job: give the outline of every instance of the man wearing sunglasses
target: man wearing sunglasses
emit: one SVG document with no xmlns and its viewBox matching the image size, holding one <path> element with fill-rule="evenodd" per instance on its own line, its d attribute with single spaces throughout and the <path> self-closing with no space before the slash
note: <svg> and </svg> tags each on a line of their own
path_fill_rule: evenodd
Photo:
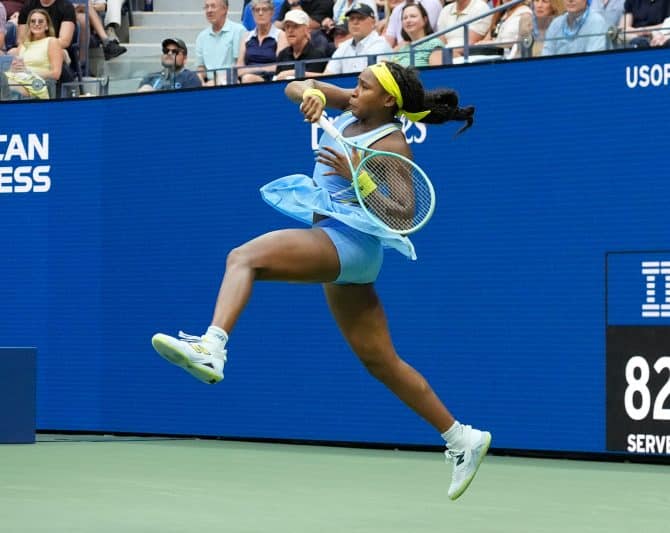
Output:
<svg viewBox="0 0 670 533">
<path fill-rule="evenodd" d="M 202 84 L 200 79 L 196 73 L 183 67 L 187 60 L 187 47 L 183 40 L 176 38 L 168 38 L 162 41 L 162 53 L 161 60 L 162 70 L 145 76 L 140 83 L 138 92 L 145 92 L 163 90 L 171 90 L 201 87 Z"/>
</svg>

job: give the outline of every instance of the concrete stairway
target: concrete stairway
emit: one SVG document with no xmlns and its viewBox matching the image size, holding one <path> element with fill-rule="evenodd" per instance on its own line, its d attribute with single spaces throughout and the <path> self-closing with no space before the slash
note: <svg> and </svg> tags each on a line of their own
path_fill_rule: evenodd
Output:
<svg viewBox="0 0 670 533">
<path fill-rule="evenodd" d="M 195 51 L 195 38 L 208 24 L 203 11 L 204 0 L 153 0 L 153 12 L 142 12 L 143 0 L 135 0 L 136 8 L 133 12 L 134 23 L 129 32 L 129 43 L 123 43 L 129 50 L 123 55 L 108 62 L 92 61 L 93 73 L 98 76 L 108 76 L 110 81 L 109 90 L 110 94 L 116 94 L 135 91 L 140 79 L 149 72 L 154 72 L 160 69 L 161 41 L 168 37 L 182 38 L 187 45 L 189 53 L 187 67 L 194 68 L 196 60 Z M 228 18 L 239 23 L 244 0 L 229 0 Z"/>
</svg>

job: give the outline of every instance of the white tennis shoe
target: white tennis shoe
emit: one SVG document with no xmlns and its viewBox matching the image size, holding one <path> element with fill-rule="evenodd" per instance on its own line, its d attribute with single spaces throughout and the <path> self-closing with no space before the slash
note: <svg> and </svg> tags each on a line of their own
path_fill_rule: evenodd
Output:
<svg viewBox="0 0 670 533">
<path fill-rule="evenodd" d="M 186 334 L 180 331 L 179 338 L 160 333 L 156 334 L 152 337 L 152 344 L 157 353 L 170 362 L 182 368 L 197 379 L 205 383 L 212 384 L 220 382 L 223 378 L 223 368 L 227 358 L 225 349 L 216 349 L 217 345 L 205 336 L 200 337 Z"/>
<path fill-rule="evenodd" d="M 447 463 L 453 462 L 452 478 L 450 486 L 448 490 L 448 496 L 451 500 L 455 500 L 463 494 L 474 478 L 490 446 L 492 438 L 489 432 L 477 430 L 468 425 L 464 425 L 462 441 L 466 444 L 462 449 L 458 449 L 448 448 L 445 453 Z"/>
</svg>

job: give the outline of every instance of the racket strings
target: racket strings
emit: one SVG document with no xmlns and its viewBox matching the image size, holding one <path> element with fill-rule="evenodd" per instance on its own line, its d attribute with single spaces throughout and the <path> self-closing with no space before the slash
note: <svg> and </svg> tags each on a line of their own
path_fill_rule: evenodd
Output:
<svg viewBox="0 0 670 533">
<path fill-rule="evenodd" d="M 404 159 L 385 155 L 375 155 L 365 158 L 358 167 L 358 177 L 364 170 L 377 186 L 375 192 L 366 196 L 363 200 L 364 207 L 388 227 L 396 231 L 409 231 L 418 226 L 425 218 L 430 216 L 432 207 L 433 195 L 430 187 L 422 173 L 413 165 Z"/>
</svg>

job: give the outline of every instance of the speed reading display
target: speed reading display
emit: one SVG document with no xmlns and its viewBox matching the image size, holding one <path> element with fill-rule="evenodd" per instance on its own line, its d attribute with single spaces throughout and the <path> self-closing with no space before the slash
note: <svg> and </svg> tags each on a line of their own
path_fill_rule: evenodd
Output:
<svg viewBox="0 0 670 533">
<path fill-rule="evenodd" d="M 608 253 L 606 264 L 607 271 L 606 306 L 607 310 L 606 341 L 606 443 L 608 451 L 642 454 L 659 454 L 670 455 L 670 316 L 665 310 L 666 303 L 670 298 L 670 267 L 670 253 L 629 253 Z"/>
</svg>

